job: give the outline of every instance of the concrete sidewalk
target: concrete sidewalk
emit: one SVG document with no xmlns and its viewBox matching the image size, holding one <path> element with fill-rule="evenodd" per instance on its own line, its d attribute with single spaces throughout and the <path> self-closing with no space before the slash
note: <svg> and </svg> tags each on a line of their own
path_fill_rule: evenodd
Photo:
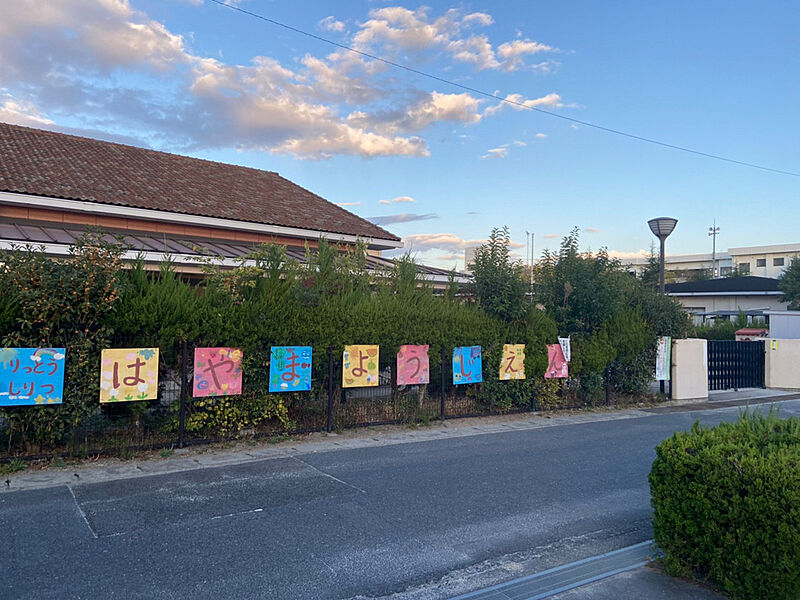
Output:
<svg viewBox="0 0 800 600">
<path fill-rule="evenodd" d="M 265 440 L 245 440 L 221 446 L 196 446 L 178 449 L 169 457 L 162 457 L 155 452 L 134 460 L 106 458 L 65 467 L 53 467 L 10 474 L 0 481 L 0 493 L 45 488 L 63 485 L 79 485 L 245 463 L 259 460 L 284 458 L 331 451 L 395 445 L 586 423 L 643 418 L 666 412 L 700 411 L 767 403 L 800 398 L 800 392 L 784 390 L 750 389 L 737 391 L 711 392 L 709 398 L 690 401 L 668 401 L 653 407 L 618 409 L 601 407 L 579 411 L 525 413 L 449 420 L 420 428 L 404 426 L 382 426 L 347 430 L 341 434 L 315 433 L 292 437 L 283 442 L 271 443 Z"/>
</svg>

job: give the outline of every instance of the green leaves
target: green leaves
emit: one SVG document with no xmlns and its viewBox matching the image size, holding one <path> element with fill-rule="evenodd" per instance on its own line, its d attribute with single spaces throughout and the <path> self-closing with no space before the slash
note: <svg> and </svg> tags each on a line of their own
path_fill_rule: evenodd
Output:
<svg viewBox="0 0 800 600">
<path fill-rule="evenodd" d="M 736 599 L 795 599 L 800 597 L 800 418 L 781 420 L 773 414 L 767 416 L 745 413 L 737 423 L 725 423 L 713 428 L 704 428 L 696 423 L 689 432 L 677 433 L 657 446 L 656 455 L 649 478 L 651 491 L 655 540 L 665 552 L 665 564 L 670 574 L 708 576 Z"/>
</svg>

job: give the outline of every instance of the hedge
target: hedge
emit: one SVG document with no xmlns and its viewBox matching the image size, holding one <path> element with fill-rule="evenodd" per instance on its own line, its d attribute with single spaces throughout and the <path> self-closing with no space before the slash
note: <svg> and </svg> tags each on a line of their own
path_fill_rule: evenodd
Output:
<svg viewBox="0 0 800 600">
<path fill-rule="evenodd" d="M 696 422 L 690 431 L 677 433 L 660 444 L 649 476 L 655 541 L 665 551 L 665 565 L 669 574 L 682 576 L 691 575 L 710 580 L 736 599 L 800 599 L 800 419 L 794 418 L 783 420 L 771 413 L 767 416 L 744 413 L 737 422 L 704 429 Z"/>
</svg>

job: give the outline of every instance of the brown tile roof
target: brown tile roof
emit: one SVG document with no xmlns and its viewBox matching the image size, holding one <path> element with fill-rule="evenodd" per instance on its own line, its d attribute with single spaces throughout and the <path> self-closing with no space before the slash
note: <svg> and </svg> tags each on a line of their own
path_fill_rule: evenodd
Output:
<svg viewBox="0 0 800 600">
<path fill-rule="evenodd" d="M 389 240 L 400 240 L 396 236 L 272 172 L 198 159 L 93 139 L 0 123 L 0 191 L 93 202 L 290 227 Z"/>
</svg>

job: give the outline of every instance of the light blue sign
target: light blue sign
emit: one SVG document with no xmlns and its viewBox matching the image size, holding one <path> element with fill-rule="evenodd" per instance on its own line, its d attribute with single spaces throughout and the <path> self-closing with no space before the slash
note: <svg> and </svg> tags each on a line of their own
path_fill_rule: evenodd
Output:
<svg viewBox="0 0 800 600">
<path fill-rule="evenodd" d="M 308 346 L 292 346 L 278 347 L 272 346 L 270 356 L 270 375 L 269 392 L 278 392 L 310 391 L 311 385 L 312 348 Z"/>
<path fill-rule="evenodd" d="M 63 393 L 65 366 L 65 348 L 0 348 L 0 406 L 61 404 L 63 400 Z"/>
<path fill-rule="evenodd" d="M 466 346 L 464 347 L 456 347 L 453 352 L 453 358 L 452 362 L 453 372 L 453 384 L 458 385 L 482 382 L 482 355 L 480 346 Z"/>
</svg>

